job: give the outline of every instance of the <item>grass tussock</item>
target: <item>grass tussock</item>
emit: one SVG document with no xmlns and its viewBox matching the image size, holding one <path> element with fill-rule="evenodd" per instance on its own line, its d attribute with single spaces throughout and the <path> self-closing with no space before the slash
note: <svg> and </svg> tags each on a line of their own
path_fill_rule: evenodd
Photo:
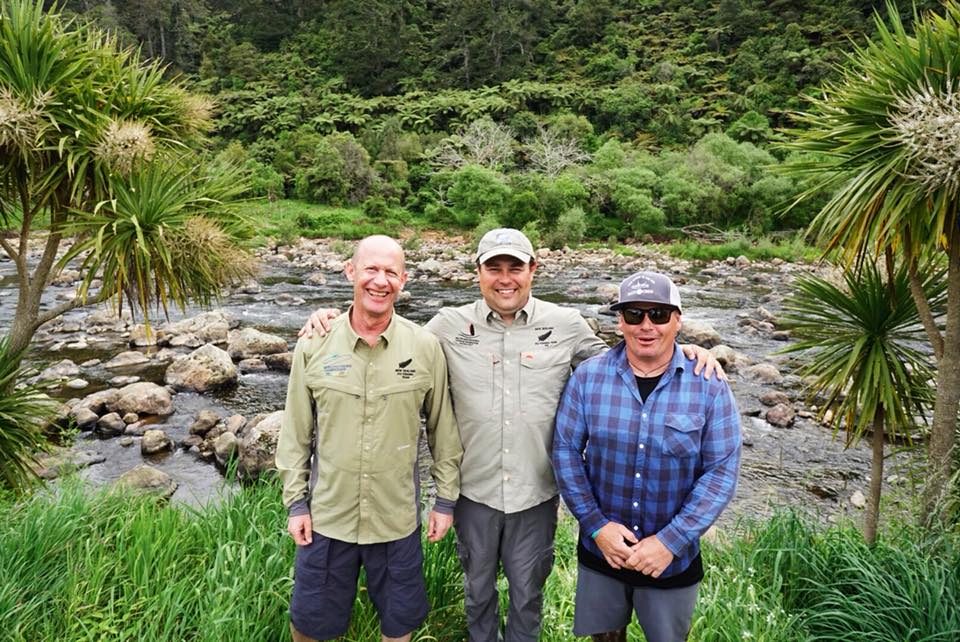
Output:
<svg viewBox="0 0 960 642">
<path fill-rule="evenodd" d="M 0 637 L 4 640 L 122 640 L 261 641 L 288 640 L 287 607 L 292 583 L 293 545 L 285 531 L 285 518 L 276 484 L 258 483 L 224 499 L 219 505 L 200 511 L 168 506 L 151 499 L 89 492 L 78 483 L 65 483 L 54 492 L 37 492 L 25 499 L 0 498 Z M 707 576 L 701 587 L 690 640 L 696 642 L 837 640 L 942 641 L 960 639 L 960 537 L 941 533 L 934 541 L 906 526 L 884 534 L 873 549 L 851 525 L 822 530 L 792 515 L 780 515 L 767 522 L 745 526 L 737 537 L 704 547 Z M 465 639 L 462 578 L 453 537 L 448 537 L 438 545 L 425 544 L 425 575 L 433 609 L 426 623 L 413 636 L 418 641 L 454 642 Z M 564 514 L 557 533 L 555 566 L 545 589 L 542 641 L 571 640 L 576 576 L 576 529 L 573 520 Z M 355 603 L 352 625 L 343 642 L 368 642 L 379 638 L 378 621 L 362 587 Z M 629 640 L 639 642 L 643 634 L 632 624 Z"/>
</svg>

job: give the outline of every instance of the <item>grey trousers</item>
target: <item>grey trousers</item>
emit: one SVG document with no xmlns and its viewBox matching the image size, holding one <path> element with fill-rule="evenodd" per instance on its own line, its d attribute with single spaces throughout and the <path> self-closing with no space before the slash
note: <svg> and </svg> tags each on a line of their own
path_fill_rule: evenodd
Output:
<svg viewBox="0 0 960 642">
<path fill-rule="evenodd" d="M 456 503 L 454 524 L 457 537 L 458 553 L 464 570 L 465 608 L 470 642 L 536 642 L 539 636 L 544 584 L 552 569 L 554 557 L 554 538 L 557 522 L 558 496 L 524 511 L 507 514 L 461 496 Z M 499 634 L 499 600 L 497 580 L 500 563 L 509 585 L 509 606 L 504 637 Z"/>
<path fill-rule="evenodd" d="M 658 588 L 635 587 L 578 564 L 578 576 L 575 601 L 574 632 L 576 636 L 596 635 L 625 628 L 630 622 L 632 609 L 635 614 L 648 642 L 684 642 L 687 638 L 695 606 L 699 584 L 681 588 L 662 589 Z"/>
</svg>

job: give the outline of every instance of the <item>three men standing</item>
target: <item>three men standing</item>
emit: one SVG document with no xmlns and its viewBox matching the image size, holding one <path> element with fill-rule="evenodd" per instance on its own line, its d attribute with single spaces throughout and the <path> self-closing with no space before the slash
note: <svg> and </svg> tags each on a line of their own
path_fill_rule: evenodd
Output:
<svg viewBox="0 0 960 642">
<path fill-rule="evenodd" d="M 619 302 L 610 308 L 617 310 L 624 341 L 605 354 L 584 362 L 569 380 L 557 414 L 552 457 L 561 494 L 580 526 L 574 633 L 579 636 L 591 635 L 596 642 L 626 642 L 626 627 L 634 611 L 649 642 L 679 642 L 686 639 L 703 570 L 698 539 L 714 523 L 735 493 L 741 446 L 739 418 L 732 392 L 724 381 L 699 378 L 675 343 L 681 324 L 681 300 L 675 284 L 662 274 L 640 271 L 621 282 Z"/>
</svg>

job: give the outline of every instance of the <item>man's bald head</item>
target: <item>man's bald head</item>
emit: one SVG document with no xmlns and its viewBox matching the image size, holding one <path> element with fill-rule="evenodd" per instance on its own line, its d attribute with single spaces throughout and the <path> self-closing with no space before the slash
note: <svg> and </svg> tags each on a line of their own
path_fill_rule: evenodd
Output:
<svg viewBox="0 0 960 642">
<path fill-rule="evenodd" d="M 398 259 L 401 272 L 405 271 L 405 262 L 404 251 L 398 242 L 389 236 L 383 235 L 371 235 L 361 240 L 356 247 L 351 261 L 356 268 L 363 258 L 372 254 L 380 256 L 392 256 Z"/>
</svg>

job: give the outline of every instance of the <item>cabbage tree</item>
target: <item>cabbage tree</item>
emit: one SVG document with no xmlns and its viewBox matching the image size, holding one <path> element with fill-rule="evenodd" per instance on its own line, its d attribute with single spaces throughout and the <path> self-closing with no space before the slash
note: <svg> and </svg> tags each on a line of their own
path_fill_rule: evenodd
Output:
<svg viewBox="0 0 960 642">
<path fill-rule="evenodd" d="M 885 436 L 910 440 L 915 426 L 924 416 L 933 397 L 928 383 L 934 375 L 927 355 L 915 349 L 924 334 L 910 290 L 907 270 L 903 267 L 884 278 L 876 265 L 870 262 L 859 269 L 845 271 L 842 286 L 813 275 L 798 278 L 795 291 L 784 303 L 786 323 L 797 341 L 783 351 L 803 353 L 806 360 L 798 372 L 808 380 L 810 395 L 818 399 L 821 418 L 846 432 L 848 446 L 871 431 L 872 454 L 870 496 L 864 519 L 864 536 L 872 544 L 877 534 L 883 474 Z M 944 289 L 943 270 L 933 270 L 923 283 L 924 292 L 936 310 L 942 310 Z"/>
<path fill-rule="evenodd" d="M 925 501 L 931 516 L 949 488 L 960 390 L 960 200 L 960 5 L 954 0 L 943 3 L 943 16 L 931 12 L 916 17 L 909 34 L 893 4 L 887 4 L 888 24 L 876 15 L 876 35 L 851 53 L 837 80 L 825 85 L 807 112 L 796 115 L 801 127 L 790 132 L 795 138 L 790 147 L 817 153 L 818 161 L 794 164 L 791 170 L 821 179 L 799 199 L 812 198 L 819 189 L 835 194 L 812 222 L 812 229 L 829 250 L 836 250 L 847 267 L 875 260 L 891 249 L 903 255 L 908 270 L 910 287 L 937 363 L 936 397 L 928 447 L 931 468 Z M 947 257 L 947 315 L 938 319 L 923 291 L 920 269 L 927 256 L 939 253 Z"/>
<path fill-rule="evenodd" d="M 210 103 L 187 92 L 181 82 L 166 79 L 161 65 L 144 63 L 136 52 L 121 49 L 113 38 L 87 26 L 65 21 L 38 0 L 0 0 L 0 233 L 0 247 L 16 265 L 19 289 L 16 312 L 9 334 L 10 354 L 21 354 L 40 325 L 75 307 L 113 299 L 117 306 L 127 304 L 146 313 L 151 306 L 210 300 L 224 283 L 248 274 L 251 262 L 238 245 L 248 229 L 230 204 L 243 185 L 229 170 L 204 171 L 191 153 L 210 126 Z M 48 283 L 73 258 L 82 261 L 85 280 L 72 299 L 43 310 L 40 299 Z M 38 261 L 28 261 L 29 249 L 38 244 L 42 249 Z M 102 286 L 94 291 L 90 286 L 102 276 Z"/>
</svg>

